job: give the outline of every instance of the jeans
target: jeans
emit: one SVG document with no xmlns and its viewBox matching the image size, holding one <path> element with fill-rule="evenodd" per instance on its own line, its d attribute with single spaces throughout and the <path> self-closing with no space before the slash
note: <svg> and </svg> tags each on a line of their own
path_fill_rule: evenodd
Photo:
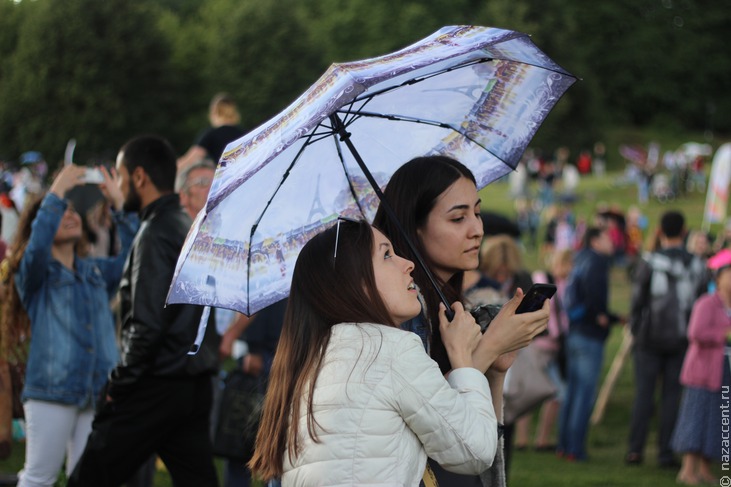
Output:
<svg viewBox="0 0 731 487">
<path fill-rule="evenodd" d="M 579 460 L 587 459 L 586 442 L 590 418 L 594 403 L 603 361 L 604 345 L 603 340 L 585 336 L 577 332 L 570 332 L 566 340 L 567 352 L 567 383 L 566 396 L 561 408 L 558 450 L 564 454 Z"/>
<path fill-rule="evenodd" d="M 67 474 L 72 471 L 83 451 L 89 435 L 94 414 L 92 409 L 81 410 L 77 407 L 56 403 L 28 399 L 24 405 L 26 424 L 26 453 L 24 469 L 20 472 L 18 486 L 29 487 L 54 486 L 65 457 L 67 458 L 66 469 Z"/>
</svg>

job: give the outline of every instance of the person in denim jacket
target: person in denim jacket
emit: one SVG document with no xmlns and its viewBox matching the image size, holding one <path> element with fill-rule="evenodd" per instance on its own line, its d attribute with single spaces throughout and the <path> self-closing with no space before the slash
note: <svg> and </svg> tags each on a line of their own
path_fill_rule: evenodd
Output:
<svg viewBox="0 0 731 487">
<path fill-rule="evenodd" d="M 76 253 L 76 246 L 82 236 L 81 217 L 64 198 L 68 190 L 84 182 L 85 168 L 69 164 L 61 170 L 45 197 L 30 208 L 13 247 L 14 283 L 18 298 L 30 321 L 31 338 L 22 397 L 27 427 L 25 467 L 20 473 L 18 486 L 53 486 L 66 456 L 66 472 L 70 473 L 82 452 L 91 428 L 95 402 L 119 358 L 115 335 L 115 323 L 109 303 L 119 283 L 126 258 L 138 225 L 136 216 L 114 212 L 122 247 L 119 255 L 109 258 L 81 258 Z M 105 178 L 99 189 L 118 211 L 122 208 L 123 197 L 114 179 L 105 168 L 100 168 Z"/>
</svg>

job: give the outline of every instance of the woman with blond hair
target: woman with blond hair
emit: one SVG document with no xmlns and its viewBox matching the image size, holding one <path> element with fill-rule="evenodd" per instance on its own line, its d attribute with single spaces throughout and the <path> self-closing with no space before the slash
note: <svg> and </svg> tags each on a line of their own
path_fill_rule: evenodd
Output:
<svg viewBox="0 0 731 487">
<path fill-rule="evenodd" d="M 574 251 L 570 249 L 562 249 L 553 253 L 549 258 L 549 269 L 532 272 L 533 283 L 549 283 L 557 285 L 557 290 L 553 300 L 547 329 L 548 333 L 535 339 L 528 347 L 531 353 L 536 354 L 537 361 L 541 364 L 558 389 L 556 396 L 546 401 L 541 407 L 538 424 L 536 425 L 535 450 L 543 452 L 555 452 L 557 446 L 550 441 L 559 412 L 565 389 L 565 356 L 564 341 L 568 333 L 569 321 L 563 304 L 565 291 L 573 264 Z M 530 426 L 534 415 L 528 413 L 519 418 L 516 422 L 516 444 L 518 449 L 522 449 L 528 446 Z"/>
<path fill-rule="evenodd" d="M 532 284 L 530 273 L 524 268 L 521 251 L 515 239 L 508 235 L 498 235 L 485 239 L 480 250 L 480 271 L 489 278 L 495 281 L 499 286 L 500 291 L 504 294 L 506 302 L 514 293 L 518 287 L 526 291 Z"/>
<path fill-rule="evenodd" d="M 481 245 L 479 270 L 483 275 L 492 280 L 503 302 L 507 302 L 520 289 L 527 291 L 533 283 L 530 273 L 524 267 L 521 250 L 516 239 L 508 235 L 496 235 L 485 239 Z M 505 465 L 506 477 L 509 470 L 514 440 L 513 438 L 514 424 L 505 421 Z M 506 416 L 510 416 L 506 410 Z"/>
</svg>

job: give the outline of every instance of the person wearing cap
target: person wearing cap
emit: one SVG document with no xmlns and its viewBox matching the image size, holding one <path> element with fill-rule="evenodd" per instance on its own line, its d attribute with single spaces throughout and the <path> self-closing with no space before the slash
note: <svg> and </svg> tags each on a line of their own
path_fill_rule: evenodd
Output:
<svg viewBox="0 0 731 487">
<path fill-rule="evenodd" d="M 679 414 L 672 440 L 672 446 L 675 451 L 682 454 L 682 465 L 677 477 L 679 483 L 690 485 L 706 484 L 718 485 L 719 480 L 711 473 L 711 463 L 722 459 L 722 411 L 728 419 L 728 389 L 731 385 L 731 372 L 729 367 L 731 336 L 731 250 L 723 249 L 708 260 L 708 267 L 714 272 L 715 291 L 704 295 L 697 300 L 692 311 L 688 332 L 689 346 L 682 368 L 680 381 L 684 388 Z M 722 389 L 726 391 L 725 403 L 722 394 Z"/>
<path fill-rule="evenodd" d="M 22 167 L 14 177 L 13 187 L 9 194 L 19 212 L 22 212 L 26 202 L 30 199 L 43 193 L 43 179 L 47 172 L 47 165 L 41 153 L 36 151 L 29 151 L 22 154 L 20 158 L 20 163 Z"/>
</svg>

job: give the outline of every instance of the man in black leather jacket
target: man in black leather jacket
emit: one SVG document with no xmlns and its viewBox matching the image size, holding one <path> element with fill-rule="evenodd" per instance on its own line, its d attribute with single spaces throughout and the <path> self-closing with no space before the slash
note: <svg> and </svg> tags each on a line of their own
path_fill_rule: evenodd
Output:
<svg viewBox="0 0 731 487">
<path fill-rule="evenodd" d="M 217 339 L 212 316 L 200 351 L 195 355 L 187 355 L 195 338 L 203 308 L 191 305 L 165 305 L 165 300 L 179 254 L 191 223 L 173 190 L 176 172 L 176 155 L 168 142 L 156 136 L 141 136 L 131 140 L 122 147 L 117 159 L 117 169 L 121 177 L 120 187 L 125 197 L 125 211 L 140 211 L 141 225 L 128 258 L 120 286 L 121 308 L 121 360 L 112 373 L 83 455 L 68 482 L 68 486 L 118 486 L 129 478 L 153 453 L 157 453 L 166 465 L 175 486 L 218 486 L 211 449 L 209 421 L 212 397 L 212 374 L 218 370 Z"/>
</svg>

